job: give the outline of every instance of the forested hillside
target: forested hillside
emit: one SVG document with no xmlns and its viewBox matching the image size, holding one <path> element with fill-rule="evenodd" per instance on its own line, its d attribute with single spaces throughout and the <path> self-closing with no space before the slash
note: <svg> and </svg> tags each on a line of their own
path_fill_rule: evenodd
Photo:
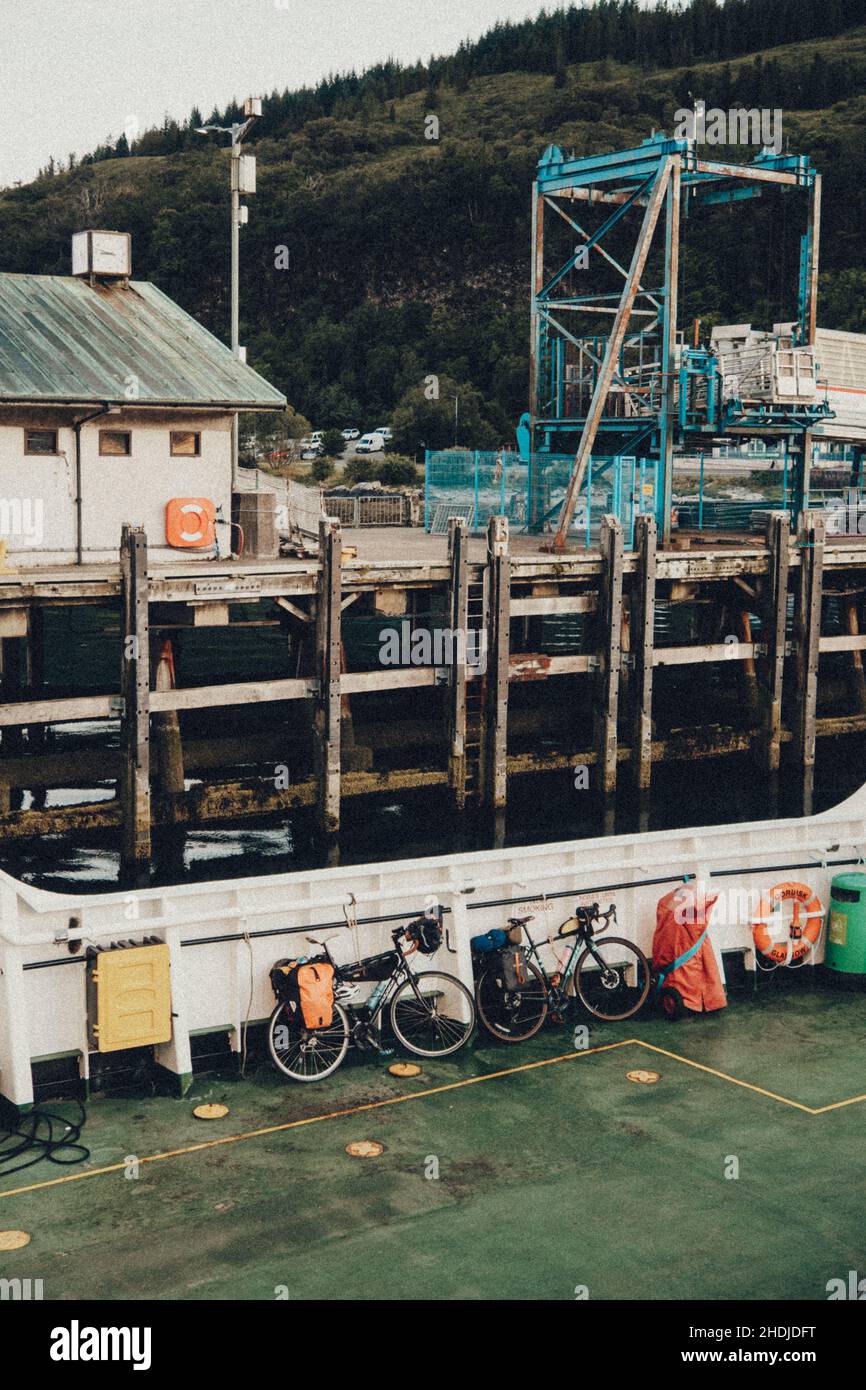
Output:
<svg viewBox="0 0 866 1390">
<path fill-rule="evenodd" d="M 242 335 L 250 358 L 315 425 L 374 424 L 432 372 L 456 381 L 466 404 L 462 427 L 478 445 L 506 437 L 527 402 L 529 195 L 534 165 L 548 142 L 582 154 L 638 142 L 656 128 L 672 131 L 675 111 L 701 97 L 711 106 L 781 107 L 785 147 L 810 154 L 825 176 L 820 322 L 866 332 L 866 0 L 696 0 L 682 12 L 606 2 L 501 26 L 456 54 L 407 68 L 387 63 L 363 75 L 333 76 L 314 90 L 272 93 L 250 143 L 258 157 L 258 188 L 242 238 Z M 182 127 L 171 120 L 135 140 L 115 134 L 81 163 L 57 157 L 34 183 L 0 192 L 0 269 L 66 274 L 71 231 L 90 225 L 131 230 L 136 277 L 151 279 L 224 338 L 228 316 L 228 154 L 191 131 L 203 118 L 196 110 Z M 793 196 L 692 218 L 685 233 L 683 319 L 772 321 L 793 316 L 804 205 Z M 204 118 L 224 125 L 238 114 L 231 105 Z M 754 150 L 727 152 L 748 160 Z"/>
</svg>

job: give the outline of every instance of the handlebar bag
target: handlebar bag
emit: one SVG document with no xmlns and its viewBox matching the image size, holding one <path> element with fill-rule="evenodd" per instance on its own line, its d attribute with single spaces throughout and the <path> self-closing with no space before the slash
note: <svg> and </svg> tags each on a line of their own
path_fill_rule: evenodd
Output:
<svg viewBox="0 0 866 1390">
<path fill-rule="evenodd" d="M 442 928 L 438 919 L 422 916 L 411 922 L 407 928 L 406 933 L 412 941 L 416 943 L 419 952 L 425 955 L 432 955 L 439 948 L 442 938 Z"/>
</svg>

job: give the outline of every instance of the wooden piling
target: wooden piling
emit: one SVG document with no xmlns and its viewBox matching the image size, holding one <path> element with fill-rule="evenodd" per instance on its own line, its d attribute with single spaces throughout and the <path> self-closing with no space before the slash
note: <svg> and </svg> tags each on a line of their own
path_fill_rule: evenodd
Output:
<svg viewBox="0 0 866 1390">
<path fill-rule="evenodd" d="M 597 752 L 598 786 L 605 796 L 612 795 L 616 786 L 617 756 L 617 729 L 620 675 L 623 573 L 623 537 L 621 524 L 615 516 L 608 514 L 602 520 L 600 543 L 603 567 L 600 582 L 598 610 L 600 639 L 599 657 L 600 665 L 596 679 L 597 691 L 595 706 L 595 745 Z"/>
<path fill-rule="evenodd" d="M 147 541 L 144 529 L 125 523 L 122 529 L 120 553 L 121 599 L 121 774 L 119 784 L 122 820 L 121 847 L 121 865 L 125 870 L 142 871 L 150 863 L 151 847 L 150 747 L 149 729 L 150 707 L 150 669 L 147 555 Z"/>
<path fill-rule="evenodd" d="M 632 774 L 637 791 L 645 791 L 650 787 L 652 764 L 652 713 L 655 599 L 657 556 L 657 521 L 652 514 L 638 516 L 635 523 L 635 548 L 638 567 L 632 592 L 631 627 L 630 638 L 633 663 L 632 689 L 633 693 Z"/>
<path fill-rule="evenodd" d="M 850 673 L 853 701 L 856 713 L 866 712 L 866 674 L 864 670 L 863 654 L 861 650 L 853 649 L 850 654 Z M 859 608 L 859 596 L 855 594 L 847 594 L 843 600 L 847 633 L 854 638 L 859 638 L 861 631 Z"/>
<path fill-rule="evenodd" d="M 153 727 L 156 755 L 156 784 L 160 793 L 173 800 L 181 796 L 185 788 L 183 752 L 178 712 L 169 710 L 153 714 Z M 160 644 L 156 662 L 154 685 L 155 691 L 169 691 L 176 687 L 172 641 L 166 637 Z"/>
<path fill-rule="evenodd" d="M 510 649 L 510 559 L 508 551 L 508 522 L 504 516 L 490 517 L 487 534 L 489 599 L 487 604 L 486 653 L 487 666 L 484 717 L 484 737 L 482 743 L 482 801 L 489 809 L 503 809 L 506 803 L 508 686 Z"/>
<path fill-rule="evenodd" d="M 796 678 L 793 738 L 794 753 L 802 776 L 804 814 L 811 814 L 814 777 L 819 650 L 823 589 L 823 570 L 826 519 L 819 513 L 808 510 L 801 514 L 798 530 L 798 546 L 800 553 L 800 568 L 796 602 L 794 651 Z"/>
<path fill-rule="evenodd" d="M 787 636 L 790 522 L 787 512 L 773 512 L 767 521 L 767 541 L 769 552 L 769 567 L 763 593 L 762 614 L 765 652 L 759 666 L 760 691 L 763 704 L 763 760 L 766 770 L 775 774 L 780 766 L 782 698 Z"/>
<path fill-rule="evenodd" d="M 452 662 L 448 695 L 448 733 L 449 743 L 448 784 L 455 809 L 463 810 L 466 800 L 466 637 L 468 627 L 468 533 L 465 518 L 452 518 L 449 522 L 448 545 L 450 572 L 449 603 L 449 624 L 452 635 Z"/>
<path fill-rule="evenodd" d="M 341 741 L 341 611 L 342 589 L 341 558 L 342 537 L 340 523 L 335 518 L 321 518 L 319 526 L 320 565 L 318 574 L 315 643 L 316 676 L 318 683 L 314 721 L 316 755 L 317 805 L 318 830 L 328 839 L 336 837 L 340 823 Z"/>
</svg>

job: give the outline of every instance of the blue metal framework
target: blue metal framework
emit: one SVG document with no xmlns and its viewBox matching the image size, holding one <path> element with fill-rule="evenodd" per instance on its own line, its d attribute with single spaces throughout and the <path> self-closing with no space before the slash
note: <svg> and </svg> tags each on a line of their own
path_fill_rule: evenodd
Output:
<svg viewBox="0 0 866 1390">
<path fill-rule="evenodd" d="M 598 436 L 605 456 L 647 456 L 658 461 L 657 515 L 662 538 L 670 534 L 674 448 L 688 441 L 699 449 L 725 434 L 784 436 L 801 457 L 798 491 L 808 487 L 809 430 L 829 410 L 825 403 L 724 400 L 718 359 L 707 347 L 684 347 L 677 340 L 680 222 L 685 210 L 696 204 L 736 203 L 759 195 L 766 185 L 796 187 L 809 193 L 809 214 L 801 245 L 798 319 L 793 342 L 799 348 L 814 344 L 821 180 L 806 156 L 761 152 L 750 165 L 738 165 L 703 158 L 694 140 L 658 134 L 632 149 L 574 159 L 551 145 L 541 157 L 533 190 L 533 234 L 531 317 L 530 451 L 539 456 L 575 449 L 573 470 L 563 503 L 555 547 L 563 548 Z M 609 247 L 610 234 L 624 219 L 642 209 L 643 219 L 629 266 L 620 263 Z M 576 236 L 574 247 L 551 271 L 545 259 L 546 225 L 552 213 Z M 603 262 L 623 279 L 622 290 L 588 292 L 587 270 Z M 663 228 L 664 250 L 660 285 L 644 284 L 651 247 Z M 604 220 L 594 232 L 583 225 L 583 206 L 601 208 Z M 541 526 L 543 497 L 530 500 L 530 524 Z M 610 318 L 601 331 L 586 331 L 606 315 Z"/>
</svg>

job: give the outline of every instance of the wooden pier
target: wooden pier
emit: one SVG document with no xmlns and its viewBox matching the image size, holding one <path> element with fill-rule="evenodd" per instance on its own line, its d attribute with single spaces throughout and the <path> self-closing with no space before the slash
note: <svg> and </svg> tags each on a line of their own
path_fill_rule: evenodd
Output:
<svg viewBox="0 0 866 1390">
<path fill-rule="evenodd" d="M 785 513 L 770 514 L 766 536 L 685 534 L 661 549 L 652 517 L 637 522 L 634 550 L 625 548 L 619 522 L 605 517 L 598 549 L 562 556 L 544 555 L 531 537 L 509 537 L 505 518 L 492 518 L 486 539 L 468 536 L 463 522 L 453 521 L 448 539 L 411 531 L 351 533 L 352 547 L 334 519 L 321 522 L 320 558 L 148 566 L 146 537 L 140 529 L 124 528 L 118 564 L 0 573 L 3 697 L 0 713 L 0 827 L 8 838 L 116 826 L 128 867 L 149 862 L 153 824 L 193 824 L 309 806 L 325 839 L 339 831 L 341 799 L 422 787 L 447 787 L 456 811 L 475 804 L 502 812 L 511 778 L 539 772 L 586 768 L 590 785 L 610 800 L 624 775 L 639 798 L 650 791 L 654 763 L 746 753 L 770 782 L 779 772 L 784 744 L 808 813 L 811 807 L 817 739 L 866 731 L 862 597 L 866 590 L 866 539 L 826 536 L 823 514 L 806 511 L 794 532 Z M 40 613 L 48 607 L 109 603 L 121 612 L 118 685 L 100 694 L 47 698 L 38 685 Z M 246 626 L 237 606 L 262 602 L 286 639 L 286 674 L 282 678 L 179 687 L 173 682 L 170 635 L 181 627 Z M 190 711 L 302 701 L 315 754 L 309 774 L 220 780 L 220 769 L 243 762 L 292 766 L 282 743 L 266 734 L 183 740 L 180 721 Z M 475 634 L 475 644 L 457 643 L 450 663 L 347 669 L 343 633 L 346 610 L 379 616 L 383 629 L 408 620 L 422 603 L 441 612 L 450 632 Z M 662 729 L 659 671 L 730 662 L 741 718 L 728 726 L 695 709 L 693 722 Z M 399 730 L 373 725 L 359 733 L 356 698 L 394 691 L 433 692 L 424 710 L 433 757 L 414 767 L 375 766 L 375 751 L 397 747 Z M 52 723 L 113 718 L 120 720 L 120 749 L 59 753 L 41 750 L 39 732 Z M 117 798 L 70 806 L 11 808 L 14 791 L 117 781 Z M 660 600 L 699 611 L 702 640 L 677 645 L 659 638 L 655 614 Z M 539 651 L 537 619 L 584 615 L 579 651 Z M 846 653 L 847 689 L 831 716 L 817 711 L 821 656 Z M 519 686 L 555 682 L 558 737 L 551 748 L 543 716 L 514 703 Z M 843 631 L 821 632 L 830 597 L 844 616 Z M 184 788 L 184 777 L 203 772 L 202 784 Z M 579 701 L 592 717 L 583 723 L 576 712 Z"/>
</svg>

